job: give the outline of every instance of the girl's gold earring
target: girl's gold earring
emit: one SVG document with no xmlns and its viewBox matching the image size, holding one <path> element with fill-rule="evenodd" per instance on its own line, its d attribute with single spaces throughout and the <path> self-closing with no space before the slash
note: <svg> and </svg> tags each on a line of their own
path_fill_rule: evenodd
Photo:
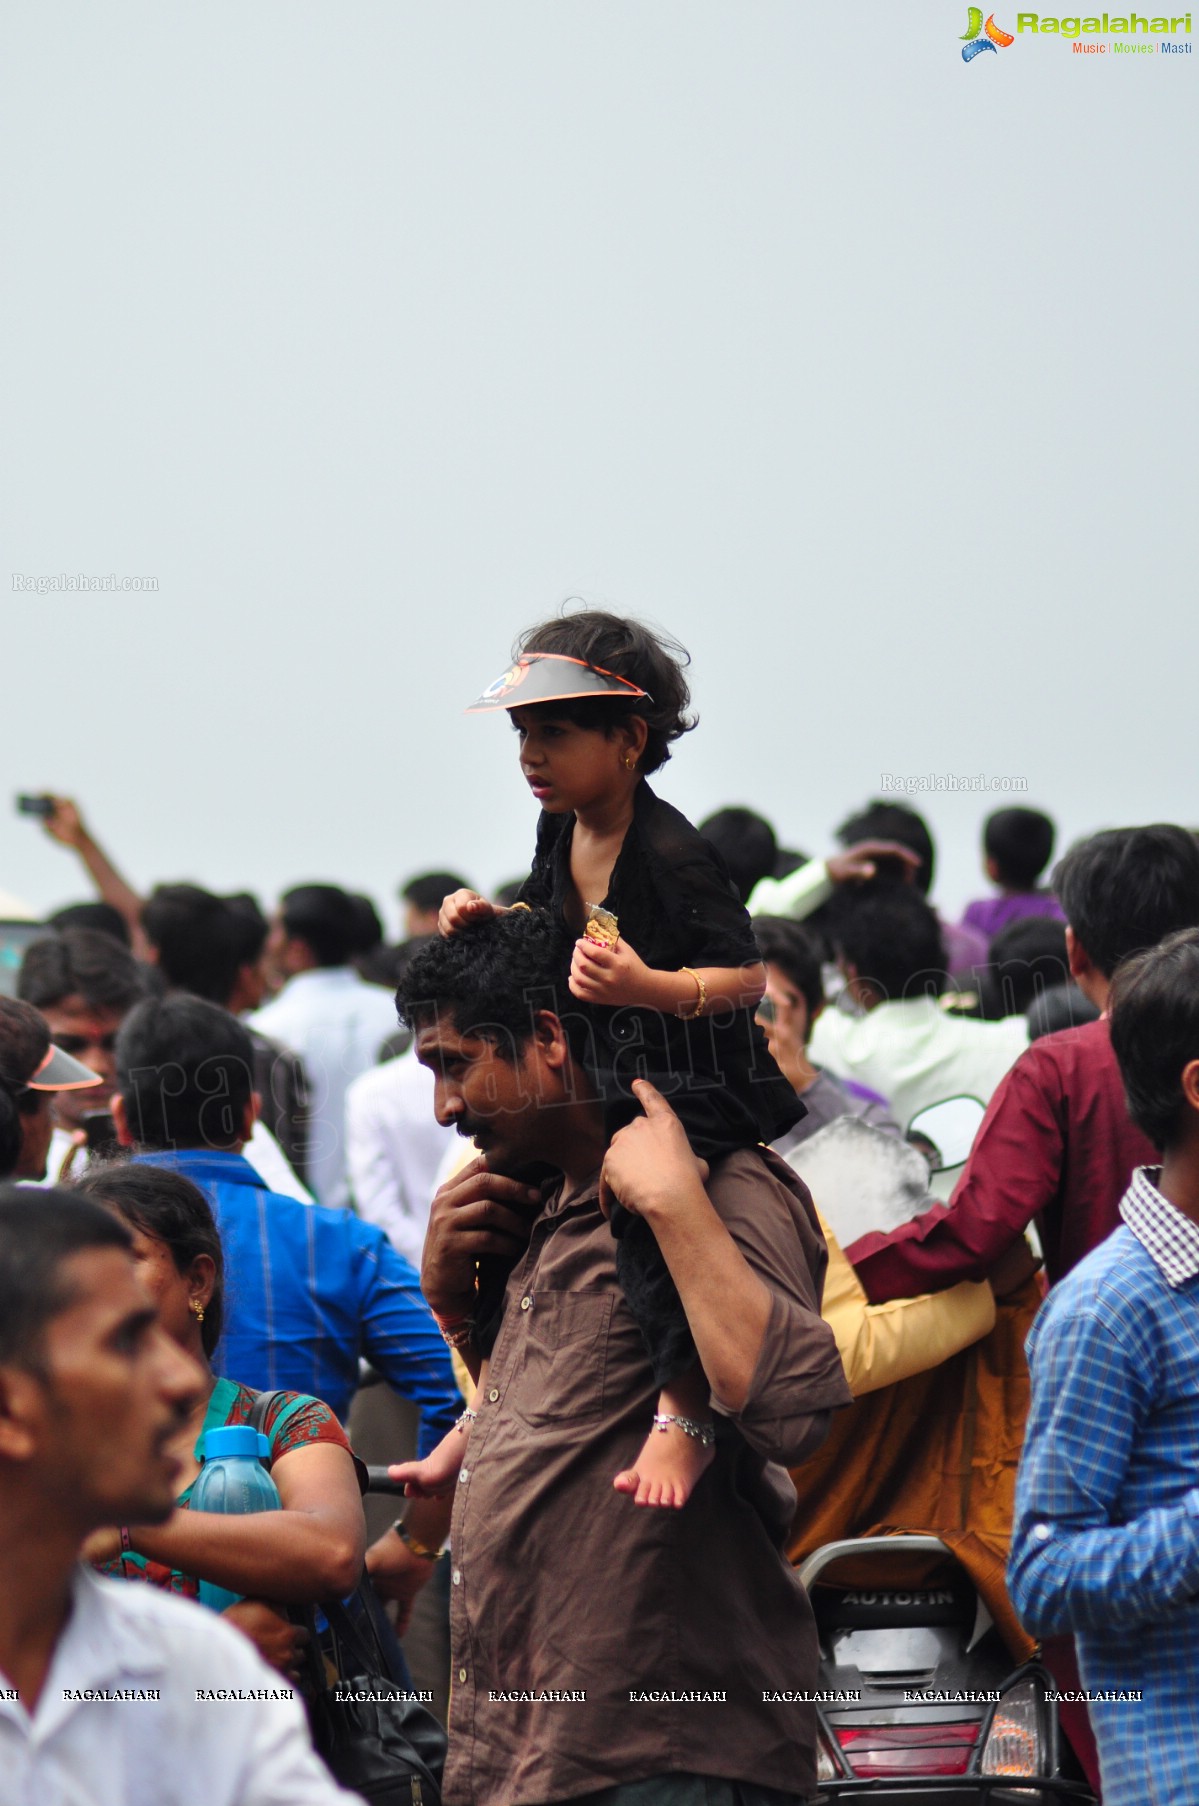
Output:
<svg viewBox="0 0 1199 1806">
<path fill-rule="evenodd" d="M 194 1313 L 198 1323 L 203 1323 L 205 1316 L 205 1311 L 203 1306 L 196 1298 L 189 1301 L 190 1308 Z"/>
</svg>

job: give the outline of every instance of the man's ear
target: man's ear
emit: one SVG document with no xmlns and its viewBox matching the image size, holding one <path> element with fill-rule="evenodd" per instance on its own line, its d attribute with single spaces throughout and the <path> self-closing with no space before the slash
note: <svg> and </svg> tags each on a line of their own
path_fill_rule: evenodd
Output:
<svg viewBox="0 0 1199 1806">
<path fill-rule="evenodd" d="M 571 1059 L 569 1043 L 561 1021 L 552 1011 L 542 1010 L 535 1013 L 533 1021 L 534 1039 L 543 1058 L 551 1067 L 561 1070 Z"/>
<path fill-rule="evenodd" d="M 1067 924 L 1065 930 L 1065 937 L 1068 966 L 1071 978 L 1078 982 L 1083 981 L 1094 969 L 1089 956 L 1079 942 L 1071 926 Z"/>
<path fill-rule="evenodd" d="M 136 1146 L 136 1141 L 130 1129 L 125 1099 L 118 1091 L 111 1096 L 110 1107 L 118 1143 L 122 1147 L 129 1148 Z"/>
<path fill-rule="evenodd" d="M 648 736 L 648 724 L 642 716 L 632 714 L 622 723 L 618 731 L 622 741 L 632 759 L 634 764 L 638 762 L 645 748 Z"/>
<path fill-rule="evenodd" d="M 1180 1076 L 1180 1082 L 1185 1102 L 1195 1113 L 1199 1114 L 1199 1060 L 1192 1060 L 1185 1065 Z"/>
<path fill-rule="evenodd" d="M 0 1461 L 28 1461 L 36 1449 L 36 1437 L 31 1427 L 39 1384 L 35 1376 L 23 1369 L 13 1366 L 0 1366 Z"/>
<path fill-rule="evenodd" d="M 984 871 L 989 881 L 995 884 L 1000 883 L 1000 874 L 997 862 L 992 856 L 985 856 L 984 861 Z"/>
</svg>

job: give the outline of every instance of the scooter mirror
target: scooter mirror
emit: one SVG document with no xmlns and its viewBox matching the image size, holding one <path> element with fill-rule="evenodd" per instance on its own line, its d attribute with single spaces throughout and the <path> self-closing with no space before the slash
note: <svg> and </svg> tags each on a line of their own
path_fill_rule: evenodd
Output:
<svg viewBox="0 0 1199 1806">
<path fill-rule="evenodd" d="M 961 1095 L 941 1101 L 916 1114 L 909 1123 L 906 1138 L 924 1154 L 933 1173 L 949 1170 L 964 1163 L 985 1113 L 985 1107 L 980 1100 L 971 1096 Z"/>
</svg>

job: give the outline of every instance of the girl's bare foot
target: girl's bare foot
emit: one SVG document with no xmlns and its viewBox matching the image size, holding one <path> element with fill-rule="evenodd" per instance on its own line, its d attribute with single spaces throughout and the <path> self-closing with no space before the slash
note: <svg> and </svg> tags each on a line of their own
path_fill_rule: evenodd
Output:
<svg viewBox="0 0 1199 1806">
<path fill-rule="evenodd" d="M 613 1483 L 616 1490 L 632 1495 L 636 1504 L 678 1509 L 685 1506 L 699 1480 L 714 1459 L 714 1435 L 710 1423 L 698 1423 L 672 1415 L 659 1413 L 633 1467 L 618 1474 Z M 706 1434 L 689 1433 L 681 1426 L 685 1421 L 692 1429 Z"/>
</svg>

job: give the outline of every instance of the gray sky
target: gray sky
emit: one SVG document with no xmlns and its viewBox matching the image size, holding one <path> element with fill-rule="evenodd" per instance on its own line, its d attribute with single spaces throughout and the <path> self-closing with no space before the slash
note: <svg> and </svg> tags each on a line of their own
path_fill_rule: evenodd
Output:
<svg viewBox="0 0 1199 1806">
<path fill-rule="evenodd" d="M 7 788 L 71 792 L 134 881 L 187 877 L 271 896 L 291 881 L 334 877 L 388 905 L 402 873 L 451 863 L 484 886 L 526 868 L 536 822 L 504 723 L 459 712 L 505 664 L 514 633 L 573 595 L 665 624 L 691 648 L 701 727 L 683 742 L 659 788 L 694 817 L 733 800 L 760 806 L 790 843 L 821 852 L 836 821 L 894 772 L 1021 777 L 1068 837 L 1122 820 L 1199 819 L 1194 783 L 1196 56 L 1084 57 L 1045 37 L 961 63 L 965 4 L 815 6 L 807 0 L 507 0 L 487 8 L 457 2 L 38 5 L 18 0 L 4 23 L 4 572 L 157 577 L 155 594 L 8 594 Z M 0 802 L 0 886 L 48 907 L 85 893 L 71 859 Z M 951 909 L 979 892 L 977 825 L 1003 795 L 925 798 L 941 847 L 940 900 Z"/>
</svg>

